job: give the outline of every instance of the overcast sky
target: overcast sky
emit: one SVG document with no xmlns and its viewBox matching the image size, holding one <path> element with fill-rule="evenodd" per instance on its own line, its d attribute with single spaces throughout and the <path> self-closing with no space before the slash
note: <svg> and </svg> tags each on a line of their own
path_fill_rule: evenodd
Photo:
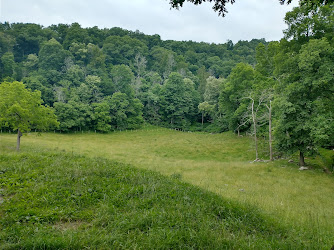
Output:
<svg viewBox="0 0 334 250">
<path fill-rule="evenodd" d="M 286 12 L 291 10 L 297 4 L 297 0 L 290 6 L 280 5 L 278 0 L 236 0 L 235 4 L 226 6 L 229 12 L 224 19 L 211 9 L 213 4 L 207 3 L 197 6 L 187 2 L 181 10 L 170 9 L 169 0 L 51 0 L 0 0 L 0 22 L 13 22 L 36 23 L 46 26 L 53 24 L 78 22 L 83 27 L 93 27 L 106 28 L 119 27 L 133 31 L 138 30 L 148 35 L 159 34 L 163 40 L 183 40 L 202 41 L 212 43 L 224 43 L 229 39 L 235 42 L 242 40 L 250 40 L 254 38 L 264 38 L 268 41 L 278 40 L 284 36 L 282 32 L 286 27 L 283 19 Z"/>
</svg>

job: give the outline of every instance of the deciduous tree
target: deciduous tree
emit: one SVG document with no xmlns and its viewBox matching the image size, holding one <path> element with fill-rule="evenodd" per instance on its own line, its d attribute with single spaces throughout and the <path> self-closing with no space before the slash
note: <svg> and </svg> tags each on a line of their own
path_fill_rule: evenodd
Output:
<svg viewBox="0 0 334 250">
<path fill-rule="evenodd" d="M 333 48 L 329 43 L 325 37 L 324 39 L 311 40 L 306 44 L 302 46 L 302 49 L 295 56 L 288 54 L 295 62 L 296 67 L 291 69 L 286 73 L 290 76 L 280 84 L 278 91 L 284 90 L 279 97 L 279 121 L 276 130 L 276 136 L 279 148 L 286 152 L 291 152 L 300 151 L 300 164 L 302 167 L 305 163 L 304 158 L 305 153 L 316 150 L 320 138 L 333 138 L 333 132 L 328 128 L 333 127 L 333 112 L 327 108 L 333 106 L 334 86 L 333 76 L 334 72 L 334 65 Z M 320 110 L 324 107 L 324 111 Z"/>
<path fill-rule="evenodd" d="M 35 91 L 33 92 L 25 87 L 23 83 L 14 81 L 16 82 L 4 82 L 0 84 L 0 124 L 18 131 L 17 132 L 17 152 L 20 148 L 20 140 L 22 133 L 35 129 L 45 130 L 49 128 L 58 126 L 57 120 L 52 108 L 42 105 L 41 95 L 40 91 Z"/>
</svg>

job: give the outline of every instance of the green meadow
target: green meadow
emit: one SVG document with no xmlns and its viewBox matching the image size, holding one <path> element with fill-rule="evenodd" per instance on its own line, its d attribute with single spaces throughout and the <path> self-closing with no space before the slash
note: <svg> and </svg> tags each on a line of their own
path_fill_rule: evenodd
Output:
<svg viewBox="0 0 334 250">
<path fill-rule="evenodd" d="M 298 171 L 297 159 L 282 159 L 271 162 L 253 162 L 255 155 L 251 137 L 238 137 L 231 133 L 214 134 L 204 133 L 190 133 L 154 127 L 147 127 L 141 130 L 116 132 L 107 134 L 83 133 L 70 134 L 48 133 L 31 133 L 22 137 L 20 154 L 14 152 L 16 134 L 0 134 L 1 164 L 1 195 L 0 216 L 9 216 L 8 226 L 0 242 L 9 248 L 18 248 L 43 247 L 43 241 L 49 242 L 45 247 L 84 247 L 95 241 L 92 246 L 104 248 L 108 245 L 120 248 L 207 248 L 304 249 L 308 248 L 329 249 L 334 243 L 334 197 L 331 193 L 334 189 L 334 178 L 322 172 L 321 165 L 330 163 L 333 152 L 324 150 L 323 157 L 307 158 L 306 161 L 313 166 L 312 170 Z M 55 195 L 42 190 L 48 183 L 44 180 L 40 180 L 42 172 L 45 179 L 50 174 L 50 185 L 57 185 L 70 195 L 74 188 L 78 194 L 80 180 L 75 180 L 73 186 L 67 187 L 72 177 L 87 176 L 93 190 L 97 190 L 98 204 L 94 205 L 95 200 L 84 201 L 73 215 L 70 211 L 77 205 L 63 197 L 63 202 L 69 202 L 68 209 L 63 208 L 62 213 L 53 210 L 65 205 L 60 201 L 55 205 L 49 204 Z M 44 229 L 39 233 L 35 232 L 36 228 L 20 218 L 28 215 L 24 214 L 25 208 L 15 214 L 12 209 L 16 206 L 20 209 L 20 196 L 28 197 L 25 193 L 30 188 L 35 188 L 42 194 L 46 192 L 46 201 L 40 201 L 46 208 L 39 210 L 31 204 L 34 216 L 44 214 L 49 219 L 43 219 Z M 136 195 L 134 200 L 124 201 L 126 194 L 119 194 L 120 207 L 110 208 L 114 201 L 110 198 L 117 189 L 109 190 L 110 184 L 104 177 L 109 175 L 114 176 L 113 182 L 117 182 L 117 172 L 127 175 L 133 172 L 137 177 L 126 178 L 124 192 L 135 188 L 151 190 L 148 197 L 142 200 Z M 216 207 L 210 203 L 213 199 L 219 208 L 227 206 L 230 210 L 224 220 L 217 220 Z M 178 223 L 188 230 L 168 232 L 169 228 L 174 228 Z M 171 210 L 177 213 L 174 227 L 170 225 Z M 157 210 L 139 208 L 148 202 Z M 122 224 L 122 220 L 126 221 L 125 232 L 115 226 Z M 145 230 L 140 231 L 136 220 L 143 222 Z M 38 196 L 30 192 L 32 203 L 37 202 Z M 161 216 L 160 211 L 163 206 L 170 215 Z M 31 226 L 23 230 L 18 223 L 27 223 Z M 184 206 L 184 197 L 189 197 L 193 201 Z M 20 186 L 20 178 L 27 180 L 19 190 L 15 185 Z M 60 245 L 48 238 L 53 233 Z M 172 190 L 178 198 L 163 193 Z M 103 192 L 107 193 L 107 201 L 103 202 Z M 112 236 L 107 233 L 108 229 L 116 231 Z M 100 234 L 95 232 L 101 225 L 103 229 Z M 28 237 L 37 234 L 36 242 Z M 122 214 L 119 220 L 114 218 L 116 213 Z M 159 186 L 159 191 L 153 192 L 153 186 Z M 107 220 L 115 221 L 115 225 L 109 225 Z M 21 243 L 15 236 L 22 235 Z M 160 191 L 163 198 L 157 200 Z M 267 158 L 265 152 L 260 158 Z M 144 184 L 135 182 L 142 179 Z M 187 221 L 191 217 L 194 222 Z M 106 227 L 99 224 L 107 223 Z M 8 230 L 14 226 L 13 231 Z M 131 224 L 133 231 L 129 230 Z"/>
</svg>

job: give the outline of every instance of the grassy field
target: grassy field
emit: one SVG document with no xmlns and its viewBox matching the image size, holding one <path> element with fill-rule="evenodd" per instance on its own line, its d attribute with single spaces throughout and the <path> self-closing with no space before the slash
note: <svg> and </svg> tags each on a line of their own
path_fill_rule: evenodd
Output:
<svg viewBox="0 0 334 250">
<path fill-rule="evenodd" d="M 252 162 L 254 155 L 251 139 L 244 137 L 237 137 L 230 133 L 218 134 L 194 133 L 187 133 L 171 130 L 151 127 L 143 130 L 128 132 L 118 132 L 107 134 L 86 133 L 82 134 L 59 134 L 49 133 L 40 135 L 33 133 L 22 138 L 22 151 L 38 148 L 64 150 L 68 153 L 84 155 L 90 157 L 102 157 L 133 165 L 138 168 L 153 170 L 168 176 L 173 176 L 217 194 L 229 200 L 258 207 L 262 214 L 274 217 L 283 225 L 289 227 L 292 231 L 303 232 L 304 240 L 324 249 L 329 248 L 334 244 L 334 212 L 333 208 L 334 200 L 332 193 L 334 189 L 334 177 L 325 174 L 319 169 L 308 171 L 299 171 L 296 163 L 288 163 L 288 159 L 272 162 Z M 15 135 L 1 134 L 0 141 L 3 149 L 7 149 L 9 144 L 15 146 Z"/>
<path fill-rule="evenodd" d="M 0 226 L 0 249 L 7 249 L 206 249 L 296 249 L 315 248 L 319 245 L 309 237 L 285 227 L 274 218 L 270 218 L 256 208 L 236 203 L 194 186 L 182 182 L 176 176 L 169 178 L 152 171 L 142 170 L 100 158 L 92 158 L 73 155 L 69 153 L 42 152 L 38 151 L 26 151 L 19 154 L 9 152 L 0 154 L 1 183 Z"/>
</svg>

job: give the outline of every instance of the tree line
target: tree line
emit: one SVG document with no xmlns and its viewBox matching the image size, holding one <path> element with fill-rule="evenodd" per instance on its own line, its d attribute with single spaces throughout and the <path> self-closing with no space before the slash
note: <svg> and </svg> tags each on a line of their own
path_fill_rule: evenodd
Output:
<svg viewBox="0 0 334 250">
<path fill-rule="evenodd" d="M 133 32 L 118 28 L 107 29 L 91 28 L 82 28 L 77 22 L 70 25 L 61 24 L 44 27 L 36 24 L 8 23 L 0 23 L 0 76 L 3 82 L 19 81 L 33 91 L 39 91 L 44 104 L 53 108 L 59 122 L 59 131 L 97 130 L 103 133 L 118 129 L 137 129 L 145 122 L 156 125 L 187 130 L 213 132 L 232 131 L 239 135 L 246 132 L 253 134 L 258 159 L 258 138 L 267 138 L 269 147 L 270 159 L 273 159 L 273 144 L 279 153 L 300 152 L 300 164 L 304 166 L 304 154 L 317 151 L 318 147 L 333 148 L 334 136 L 334 80 L 333 26 L 334 18 L 334 4 L 325 5 L 302 5 L 287 13 L 285 19 L 289 29 L 284 31 L 285 37 L 280 41 L 267 42 L 263 39 L 255 39 L 251 41 L 227 42 L 223 44 L 198 43 L 191 41 L 164 41 L 157 35 L 148 36 L 138 31 Z M 10 125 L 2 123 L 3 129 Z"/>
<path fill-rule="evenodd" d="M 0 28 L 0 76 L 2 80 L 14 80 L 22 82 L 31 90 L 39 90 L 44 103 L 54 108 L 60 123 L 59 131 L 96 130 L 106 132 L 116 129 L 130 129 L 137 128 L 145 121 L 153 124 L 187 129 L 200 120 L 198 105 L 202 101 L 206 87 L 208 76 L 226 78 L 237 63 L 243 62 L 255 65 L 255 52 L 256 46 L 265 40 L 240 41 L 234 45 L 231 40 L 224 44 L 213 44 L 192 42 L 162 41 L 158 35 L 148 36 L 138 31 L 134 32 L 116 28 L 109 29 L 83 28 L 77 23 L 66 25 L 62 24 L 45 27 L 36 24 L 8 23 L 1 23 Z"/>
</svg>

